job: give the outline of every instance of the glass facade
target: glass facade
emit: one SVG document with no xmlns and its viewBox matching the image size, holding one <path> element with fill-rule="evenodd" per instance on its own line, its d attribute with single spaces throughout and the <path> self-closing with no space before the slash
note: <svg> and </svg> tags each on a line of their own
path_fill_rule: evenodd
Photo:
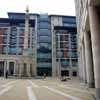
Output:
<svg viewBox="0 0 100 100">
<path fill-rule="evenodd" d="M 69 17 L 71 16 L 67 17 L 62 17 L 63 22 L 63 26 L 70 27 L 76 27 L 76 18 L 74 17 Z"/>
<path fill-rule="evenodd" d="M 71 32 L 69 29 L 63 30 L 62 30 L 59 28 L 60 29 L 55 31 L 56 37 L 56 50 L 57 54 L 56 55 L 57 61 L 60 61 L 57 59 L 60 59 L 61 67 L 65 67 L 63 68 L 68 67 L 77 67 L 78 65 L 78 59 L 77 44 L 77 35 L 73 29 L 72 27 Z"/>
<path fill-rule="evenodd" d="M 5 24 L 5 28 L 1 27 L 0 28 L 0 39 L 1 37 L 0 46 L 0 53 L 2 54 L 17 55 L 22 55 L 23 51 L 24 41 L 24 37 L 25 23 L 24 25 L 25 21 L 25 19 L 23 23 L 20 21 L 16 19 L 16 23 L 14 20 L 9 20 L 7 19 L 7 22 L 8 20 L 10 26 L 8 27 L 6 27 L 6 22 Z M 34 25 L 30 23 L 29 35 L 27 36 L 29 36 L 28 39 L 28 48 L 33 48 L 33 44 L 34 40 L 33 42 L 34 32 L 34 26 L 31 25 Z M 6 20 L 6 19 L 4 20 L 5 22 Z"/>
<path fill-rule="evenodd" d="M 45 73 L 49 76 L 51 76 L 52 70 L 52 52 L 51 43 L 52 39 L 51 36 L 51 32 L 50 27 L 51 29 L 50 24 L 50 17 L 49 19 L 48 15 L 44 14 L 45 15 L 40 15 L 38 18 L 38 24 L 37 22 L 38 26 L 37 24 L 38 29 L 37 32 L 38 30 L 37 37 L 37 74 L 41 76 L 42 75 Z"/>
<path fill-rule="evenodd" d="M 57 64 L 56 61 L 60 61 L 58 60 L 60 59 L 61 66 L 64 68 L 71 66 L 73 67 L 77 67 L 78 58 L 77 47 L 77 41 L 76 24 L 75 17 L 67 16 L 60 16 L 59 20 L 58 21 L 55 16 L 54 19 L 56 20 L 52 20 L 52 18 L 50 18 L 54 16 L 50 16 L 46 14 L 40 14 L 29 18 L 34 18 L 29 20 L 29 26 L 28 43 L 28 50 L 30 51 L 30 55 L 34 54 L 32 52 L 34 51 L 35 64 L 37 60 L 37 67 L 36 65 L 37 71 L 37 75 L 41 76 L 45 73 L 49 76 L 53 75 L 52 74 L 52 71 L 53 60 L 52 58 L 54 52 L 55 57 L 54 59 L 55 63 L 53 64 Z M 0 20 L 0 53 L 2 54 L 17 55 L 21 55 L 23 54 L 24 44 L 24 39 L 25 21 L 25 14 L 9 13 L 9 18 Z M 53 40 L 55 47 L 53 48 L 52 47 L 52 40 Z M 58 26 L 59 27 L 63 27 L 57 29 L 54 28 Z M 54 37 L 51 35 L 55 35 Z M 56 39 L 56 43 L 54 42 Z M 54 51 L 52 53 L 52 50 L 54 50 Z M 52 28 L 50 27 L 53 26 Z M 2 28 L 5 27 L 7 28 Z M 54 25 L 58 25 L 56 26 Z M 65 28 L 63 29 L 61 28 Z M 55 51 L 54 49 L 56 49 Z M 55 66 L 57 65 L 53 65 Z"/>
</svg>

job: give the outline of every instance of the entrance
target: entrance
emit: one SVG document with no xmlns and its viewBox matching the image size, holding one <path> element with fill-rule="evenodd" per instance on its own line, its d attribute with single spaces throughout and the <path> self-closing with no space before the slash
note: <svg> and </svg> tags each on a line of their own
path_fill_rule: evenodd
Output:
<svg viewBox="0 0 100 100">
<path fill-rule="evenodd" d="M 4 61 L 0 61 L 0 76 L 4 76 Z"/>
<path fill-rule="evenodd" d="M 77 76 L 77 72 L 75 70 L 73 73 L 73 76 Z"/>
<path fill-rule="evenodd" d="M 28 64 L 24 63 L 23 73 L 24 74 L 22 75 L 26 77 L 27 75 L 27 65 Z"/>
<path fill-rule="evenodd" d="M 69 71 L 67 70 L 63 70 L 65 71 L 61 71 L 61 76 L 69 76 Z"/>
<path fill-rule="evenodd" d="M 14 62 L 9 62 L 9 75 L 11 75 L 11 77 L 14 73 Z"/>
</svg>

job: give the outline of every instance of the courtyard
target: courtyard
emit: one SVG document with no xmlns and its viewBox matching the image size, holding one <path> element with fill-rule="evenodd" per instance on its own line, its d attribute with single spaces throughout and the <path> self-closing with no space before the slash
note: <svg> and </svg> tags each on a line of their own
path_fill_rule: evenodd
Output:
<svg viewBox="0 0 100 100">
<path fill-rule="evenodd" d="M 71 80 L 65 81 L 63 82 L 58 79 L 54 78 L 38 79 L 8 79 L 0 78 L 0 100 L 94 100 L 93 97 L 94 93 L 94 89 L 90 88 L 88 89 L 84 84 L 80 83 L 79 79 L 77 78 L 72 78 Z"/>
</svg>

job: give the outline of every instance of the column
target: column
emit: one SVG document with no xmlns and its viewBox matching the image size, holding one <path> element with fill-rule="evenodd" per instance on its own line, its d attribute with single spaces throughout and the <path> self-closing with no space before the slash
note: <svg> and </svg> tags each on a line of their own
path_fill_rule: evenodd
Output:
<svg viewBox="0 0 100 100">
<path fill-rule="evenodd" d="M 18 66 L 19 68 L 18 63 L 15 63 L 15 69 L 16 67 L 15 74 L 17 76 L 18 76 L 19 72 Z"/>
<path fill-rule="evenodd" d="M 5 59 L 4 64 L 4 77 L 5 77 L 7 69 L 7 61 Z"/>
<path fill-rule="evenodd" d="M 19 64 L 19 76 L 21 77 L 23 74 L 23 64 Z"/>
<path fill-rule="evenodd" d="M 86 83 L 86 71 L 85 58 L 85 53 L 84 42 L 82 45 L 82 65 L 83 77 L 83 82 Z"/>
<path fill-rule="evenodd" d="M 93 64 L 92 50 L 91 47 L 92 49 L 91 44 L 91 39 L 89 35 L 89 33 L 85 32 L 84 35 L 85 49 L 85 53 L 86 65 L 87 79 L 87 83 L 88 87 L 92 88 L 93 86 L 94 88 L 94 77 Z"/>
<path fill-rule="evenodd" d="M 14 72 L 13 74 L 15 77 L 17 69 L 16 62 L 14 62 Z"/>
<path fill-rule="evenodd" d="M 6 65 L 8 72 L 8 74 L 10 74 L 9 69 L 9 62 L 10 61 L 6 60 Z"/>
<path fill-rule="evenodd" d="M 100 100 L 100 20 L 99 16 L 100 14 L 97 9 L 97 7 L 89 6 L 89 17 L 90 27 L 91 33 L 92 47 L 93 56 L 94 68 L 95 83 L 96 93 L 96 99 L 99 100 Z"/>
<path fill-rule="evenodd" d="M 79 74 L 81 82 L 82 82 L 83 78 L 82 75 L 83 77 L 82 66 L 82 48 L 80 48 L 80 53 L 79 57 L 80 55 L 79 62 Z"/>
<path fill-rule="evenodd" d="M 36 76 L 37 76 L 37 71 L 36 64 L 32 64 L 33 75 Z"/>
<path fill-rule="evenodd" d="M 30 77 L 30 63 L 27 63 L 27 76 Z"/>
</svg>

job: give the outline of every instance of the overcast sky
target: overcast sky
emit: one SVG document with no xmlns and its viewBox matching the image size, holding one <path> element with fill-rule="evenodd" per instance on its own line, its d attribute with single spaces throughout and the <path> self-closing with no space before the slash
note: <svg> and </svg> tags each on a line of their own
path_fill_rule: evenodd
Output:
<svg viewBox="0 0 100 100">
<path fill-rule="evenodd" d="M 69 15 L 75 15 L 75 9 L 74 0 L 0 0 L 0 17 L 7 17 L 7 12 L 25 12 L 25 9 L 27 5 L 29 5 L 30 11 L 30 13 L 43 13 L 54 14 Z"/>
</svg>

